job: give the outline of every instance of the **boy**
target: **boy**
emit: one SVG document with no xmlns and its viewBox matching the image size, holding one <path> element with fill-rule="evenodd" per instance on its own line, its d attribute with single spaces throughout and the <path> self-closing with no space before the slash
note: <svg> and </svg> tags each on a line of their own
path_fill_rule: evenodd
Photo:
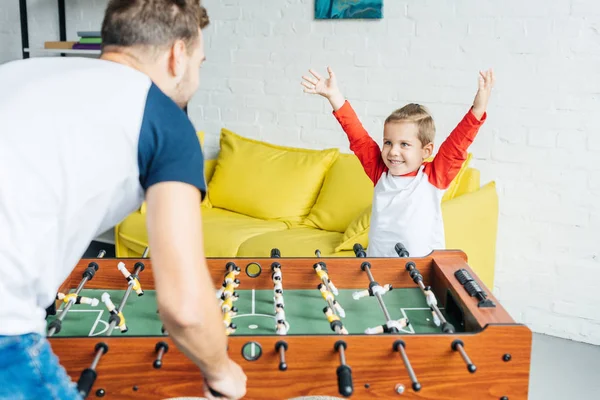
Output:
<svg viewBox="0 0 600 400">
<path fill-rule="evenodd" d="M 492 70 L 480 73 L 478 91 L 471 108 L 441 146 L 435 158 L 430 162 L 424 161 L 433 154 L 435 131 L 434 122 L 426 107 L 416 104 L 409 104 L 395 111 L 385 119 L 384 127 L 383 150 L 367 133 L 349 103 L 343 96 L 338 88 L 335 75 L 328 66 L 329 79 L 325 79 L 313 70 L 309 70 L 314 77 L 303 76 L 302 84 L 306 93 L 318 94 L 328 99 L 333 108 L 333 113 L 349 138 L 350 148 L 359 159 L 365 171 L 375 186 L 372 206 L 368 248 L 366 254 L 370 257 L 396 257 L 395 244 L 401 242 L 412 257 L 423 257 L 435 249 L 445 249 L 444 229 L 441 208 L 441 197 L 460 169 L 467 156 L 467 150 L 487 116 L 486 109 L 495 78 Z"/>
</svg>

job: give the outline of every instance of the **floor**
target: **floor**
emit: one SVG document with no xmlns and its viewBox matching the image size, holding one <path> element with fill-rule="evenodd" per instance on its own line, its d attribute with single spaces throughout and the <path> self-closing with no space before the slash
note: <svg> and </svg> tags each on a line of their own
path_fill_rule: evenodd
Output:
<svg viewBox="0 0 600 400">
<path fill-rule="evenodd" d="M 596 346 L 534 333 L 532 353 L 532 363 L 530 375 L 530 400 L 589 399 L 600 399 L 600 346 Z"/>
<path fill-rule="evenodd" d="M 572 341 L 540 334 L 534 334 L 532 350 L 532 362 L 530 376 L 530 387 L 529 400 L 600 399 L 600 346 L 596 346 Z M 114 257 L 114 245 L 98 242 L 92 242 L 84 257 L 96 257 L 101 248 L 106 251 L 105 257 Z M 333 399 L 326 397 L 312 397 L 311 400 L 324 399 Z"/>
</svg>

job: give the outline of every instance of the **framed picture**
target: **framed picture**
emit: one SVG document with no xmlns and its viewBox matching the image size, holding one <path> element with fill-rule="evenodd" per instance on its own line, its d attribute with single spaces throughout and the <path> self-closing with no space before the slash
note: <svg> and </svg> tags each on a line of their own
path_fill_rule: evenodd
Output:
<svg viewBox="0 0 600 400">
<path fill-rule="evenodd" d="M 382 14 L 383 0 L 315 0 L 315 19 L 382 19 Z"/>
</svg>

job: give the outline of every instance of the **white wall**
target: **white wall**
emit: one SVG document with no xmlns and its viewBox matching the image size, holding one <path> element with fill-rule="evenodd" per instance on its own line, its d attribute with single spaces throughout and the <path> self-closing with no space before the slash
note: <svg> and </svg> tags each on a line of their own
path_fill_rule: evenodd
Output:
<svg viewBox="0 0 600 400">
<path fill-rule="evenodd" d="M 474 96 L 478 69 L 494 67 L 498 78 L 489 109 L 489 118 L 470 150 L 475 154 L 474 166 L 482 169 L 482 182 L 497 181 L 500 203 L 495 293 L 514 318 L 536 331 L 600 345 L 600 295 L 600 163 L 592 160 L 600 150 L 600 3 L 595 0 L 384 0 L 384 20 L 372 21 L 314 21 L 312 0 L 205 0 L 212 22 L 206 33 L 208 59 L 202 70 L 202 87 L 190 106 L 190 114 L 198 128 L 207 131 L 207 154 L 216 154 L 220 127 L 224 126 L 247 136 L 282 144 L 314 148 L 337 147 L 348 152 L 347 142 L 324 99 L 302 94 L 301 77 L 310 66 L 324 72 L 325 65 L 332 65 L 367 129 L 379 142 L 384 117 L 407 102 L 420 102 L 430 107 L 437 122 L 438 146 L 466 111 Z M 68 0 L 69 39 L 74 38 L 75 27 L 98 30 L 106 0 Z M 19 57 L 18 7 L 4 2 L 0 6 L 0 62 Z M 32 28 L 39 46 L 47 36 L 58 37 L 54 2 L 31 0 L 31 19 L 40 25 Z"/>
</svg>

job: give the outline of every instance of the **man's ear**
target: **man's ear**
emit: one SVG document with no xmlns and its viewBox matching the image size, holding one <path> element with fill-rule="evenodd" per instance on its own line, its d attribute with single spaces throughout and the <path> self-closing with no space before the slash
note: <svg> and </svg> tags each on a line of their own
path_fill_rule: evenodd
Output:
<svg viewBox="0 0 600 400">
<path fill-rule="evenodd" d="M 172 46 L 169 57 L 169 73 L 179 81 L 183 78 L 185 71 L 186 61 L 185 63 L 186 52 L 186 48 L 185 43 L 181 40 L 176 40 Z"/>
<path fill-rule="evenodd" d="M 425 159 L 430 158 L 433 153 L 434 148 L 434 144 L 435 143 L 431 142 L 424 146 L 423 145 L 422 154 L 422 158 Z"/>
</svg>

